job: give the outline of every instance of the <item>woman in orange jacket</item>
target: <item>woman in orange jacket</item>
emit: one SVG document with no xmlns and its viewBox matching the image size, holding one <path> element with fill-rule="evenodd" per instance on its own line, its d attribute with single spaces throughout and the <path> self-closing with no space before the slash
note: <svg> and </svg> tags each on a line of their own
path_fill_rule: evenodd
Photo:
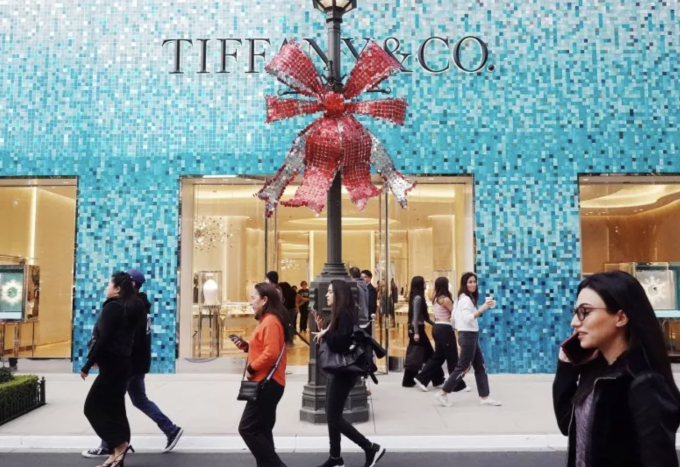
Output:
<svg viewBox="0 0 680 467">
<path fill-rule="evenodd" d="M 274 285 L 259 282 L 253 289 L 250 302 L 255 313 L 255 317 L 259 322 L 249 342 L 240 338 L 234 338 L 235 346 L 249 354 L 246 375 L 249 380 L 258 382 L 266 379 L 270 371 L 274 370 L 272 377 L 261 386 L 257 400 L 247 402 L 239 426 L 239 432 L 257 462 L 258 467 L 286 467 L 276 453 L 272 434 L 275 423 L 277 406 L 284 393 L 287 358 L 287 346 L 293 343 L 288 320 L 288 314 Z"/>
</svg>

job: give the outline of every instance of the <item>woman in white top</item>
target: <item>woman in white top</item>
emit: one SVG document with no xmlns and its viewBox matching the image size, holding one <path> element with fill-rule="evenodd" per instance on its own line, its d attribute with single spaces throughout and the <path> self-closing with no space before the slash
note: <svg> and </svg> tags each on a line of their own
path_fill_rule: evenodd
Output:
<svg viewBox="0 0 680 467">
<path fill-rule="evenodd" d="M 467 272 L 461 279 L 458 302 L 455 308 L 454 316 L 456 328 L 459 332 L 459 341 L 461 348 L 461 354 L 457 365 L 444 384 L 441 391 L 435 397 L 436 401 L 445 406 L 451 406 L 446 396 L 452 392 L 463 378 L 471 366 L 474 368 L 478 392 L 481 399 L 481 405 L 500 406 L 500 402 L 489 398 L 489 384 L 483 355 L 479 343 L 479 330 L 478 319 L 482 314 L 496 305 L 494 300 L 488 299 L 481 307 L 477 308 L 479 294 L 477 284 L 477 276 L 471 272 Z"/>
<path fill-rule="evenodd" d="M 433 299 L 434 319 L 435 323 L 432 332 L 435 343 L 435 353 L 427 362 L 423 369 L 414 380 L 417 387 L 427 393 L 429 383 L 436 381 L 437 374 L 441 371 L 443 363 L 447 364 L 447 374 L 453 373 L 457 365 L 459 357 L 456 337 L 453 327 L 452 313 L 453 309 L 453 298 L 449 288 L 449 280 L 445 277 L 438 277 L 435 282 L 435 290 Z M 462 378 L 452 391 L 457 392 L 461 390 L 469 390 L 466 385 Z"/>
</svg>

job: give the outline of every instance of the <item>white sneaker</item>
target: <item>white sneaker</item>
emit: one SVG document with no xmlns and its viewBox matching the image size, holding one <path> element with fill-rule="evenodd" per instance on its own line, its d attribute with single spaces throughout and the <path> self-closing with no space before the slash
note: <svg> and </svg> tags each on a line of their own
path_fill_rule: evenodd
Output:
<svg viewBox="0 0 680 467">
<path fill-rule="evenodd" d="M 485 406 L 501 406 L 502 404 L 500 401 L 489 398 L 485 398 L 487 399 L 483 399 L 480 401 L 480 405 Z"/>
<path fill-rule="evenodd" d="M 471 392 L 471 388 L 468 386 L 467 386 L 461 391 L 465 392 L 469 392 L 467 393 Z"/>
<path fill-rule="evenodd" d="M 417 388 L 424 392 L 428 392 L 428 388 L 424 385 L 418 380 L 416 379 L 414 379 L 415 384 Z"/>
<path fill-rule="evenodd" d="M 443 393 L 439 392 L 434 396 L 435 401 L 439 403 L 441 406 L 446 407 L 451 407 L 451 404 L 446 394 L 442 395 L 442 394 Z"/>
</svg>

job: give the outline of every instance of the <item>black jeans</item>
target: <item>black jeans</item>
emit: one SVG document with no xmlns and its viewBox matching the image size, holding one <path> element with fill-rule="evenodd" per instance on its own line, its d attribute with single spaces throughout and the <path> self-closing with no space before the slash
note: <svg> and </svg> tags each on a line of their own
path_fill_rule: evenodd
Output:
<svg viewBox="0 0 680 467">
<path fill-rule="evenodd" d="M 345 436 L 364 450 L 366 451 L 372 447 L 372 443 L 347 421 L 343 417 L 343 412 L 345 404 L 351 390 L 356 384 L 358 380 L 357 376 L 349 374 L 328 374 L 326 393 L 326 410 L 330 444 L 330 456 L 334 458 L 341 457 L 341 435 Z"/>
<path fill-rule="evenodd" d="M 420 339 L 418 343 L 413 340 L 413 334 L 409 333 L 409 346 L 420 346 L 424 347 L 424 351 L 423 364 L 428 361 L 435 354 L 433 347 L 429 338 L 425 331 L 425 325 L 418 325 L 418 332 Z M 414 387 L 415 383 L 414 378 L 420 373 L 421 367 L 418 372 L 407 369 L 404 370 L 404 374 L 402 382 L 402 387 Z M 431 378 L 433 385 L 438 386 L 445 382 L 445 376 L 441 366 L 433 370 L 433 374 Z"/>
<path fill-rule="evenodd" d="M 484 398 L 489 396 L 490 391 L 488 377 L 486 370 L 484 359 L 478 340 L 479 332 L 459 331 L 459 337 L 461 348 L 461 353 L 459 361 L 454 371 L 450 374 L 443 387 L 443 391 L 447 393 L 452 392 L 463 378 L 467 370 L 472 366 L 475 371 L 475 377 L 479 396 Z"/>
<path fill-rule="evenodd" d="M 434 354 L 427 362 L 423 369 L 415 378 L 426 387 L 433 381 L 440 381 L 441 368 L 445 362 L 447 365 L 447 373 L 452 374 L 458 363 L 459 357 L 456 336 L 452 325 L 446 324 L 442 324 L 436 323 L 433 329 L 433 338 L 435 342 L 435 349 Z M 457 392 L 466 388 L 466 383 L 461 378 L 458 384 L 454 387 L 453 392 Z"/>
<path fill-rule="evenodd" d="M 130 428 L 126 413 L 125 398 L 130 371 L 130 358 L 116 357 L 98 362 L 99 372 L 87 396 L 84 407 L 84 413 L 96 433 L 109 447 L 114 448 L 130 440 Z"/>
<path fill-rule="evenodd" d="M 239 432 L 242 438 L 255 458 L 257 467 L 281 467 L 285 465 L 276 453 L 273 436 L 273 430 L 276 420 L 276 412 L 277 406 L 284 393 L 284 387 L 271 379 L 262 389 L 256 402 L 247 402 L 239 426 Z"/>
</svg>

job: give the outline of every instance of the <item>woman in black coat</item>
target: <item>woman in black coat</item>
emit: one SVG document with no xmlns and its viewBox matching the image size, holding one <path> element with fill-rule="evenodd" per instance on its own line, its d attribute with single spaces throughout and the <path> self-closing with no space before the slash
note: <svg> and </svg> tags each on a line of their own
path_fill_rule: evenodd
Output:
<svg viewBox="0 0 680 467">
<path fill-rule="evenodd" d="M 578 298 L 571 324 L 582 349 L 593 351 L 580 365 L 572 363 L 564 350 L 560 349 L 557 372 L 553 387 L 553 402 L 559 428 L 569 439 L 567 467 L 678 467 L 675 444 L 676 432 L 680 423 L 680 393 L 674 381 L 660 326 L 644 290 L 637 280 L 623 271 L 596 274 L 582 281 L 578 289 Z"/>
<path fill-rule="evenodd" d="M 433 326 L 435 325 L 429 314 L 427 304 L 424 297 L 425 291 L 425 282 L 423 276 L 416 276 L 412 278 L 409 295 L 409 303 L 408 318 L 409 328 L 408 332 L 409 336 L 409 342 L 407 348 L 407 357 L 408 363 L 404 370 L 402 385 L 404 387 L 416 387 L 415 378 L 422 369 L 423 365 L 435 354 L 434 349 L 425 329 L 425 322 Z M 443 369 L 440 367 L 432 370 L 431 375 L 431 381 L 434 386 L 440 386 L 445 382 L 446 378 Z M 416 355 L 420 358 L 415 359 L 410 356 Z"/>
<path fill-rule="evenodd" d="M 365 467 L 373 467 L 385 454 L 385 449 L 369 440 L 347 421 L 343 417 L 344 406 L 350 392 L 356 385 L 358 381 L 358 375 L 350 373 L 328 373 L 326 400 L 326 410 L 330 444 L 330 458 L 319 467 L 344 467 L 344 462 L 341 456 L 341 434 L 362 448 L 366 456 Z M 333 280 L 330 285 L 326 296 L 328 304 L 331 308 L 330 324 L 327 328 L 323 329 L 323 322 L 318 313 L 314 315 L 317 322 L 317 327 L 322 330 L 314 337 L 317 341 L 324 339 L 330 351 L 343 354 L 348 352 L 353 343 L 354 330 L 358 325 L 358 311 L 351 288 L 347 282 L 340 280 Z"/>
<path fill-rule="evenodd" d="M 134 331 L 136 324 L 133 309 L 134 290 L 130 276 L 124 272 L 119 272 L 112 275 L 106 290 L 106 299 L 93 331 L 90 349 L 85 365 L 81 368 L 81 377 L 86 380 L 91 368 L 97 366 L 100 372 L 92 385 L 85 402 L 84 411 L 87 418 L 96 433 L 108 446 L 113 448 L 113 452 L 101 466 L 106 467 L 124 467 L 125 456 L 130 448 L 130 428 L 126 414 L 125 396 L 131 371 L 131 355 Z"/>
</svg>

